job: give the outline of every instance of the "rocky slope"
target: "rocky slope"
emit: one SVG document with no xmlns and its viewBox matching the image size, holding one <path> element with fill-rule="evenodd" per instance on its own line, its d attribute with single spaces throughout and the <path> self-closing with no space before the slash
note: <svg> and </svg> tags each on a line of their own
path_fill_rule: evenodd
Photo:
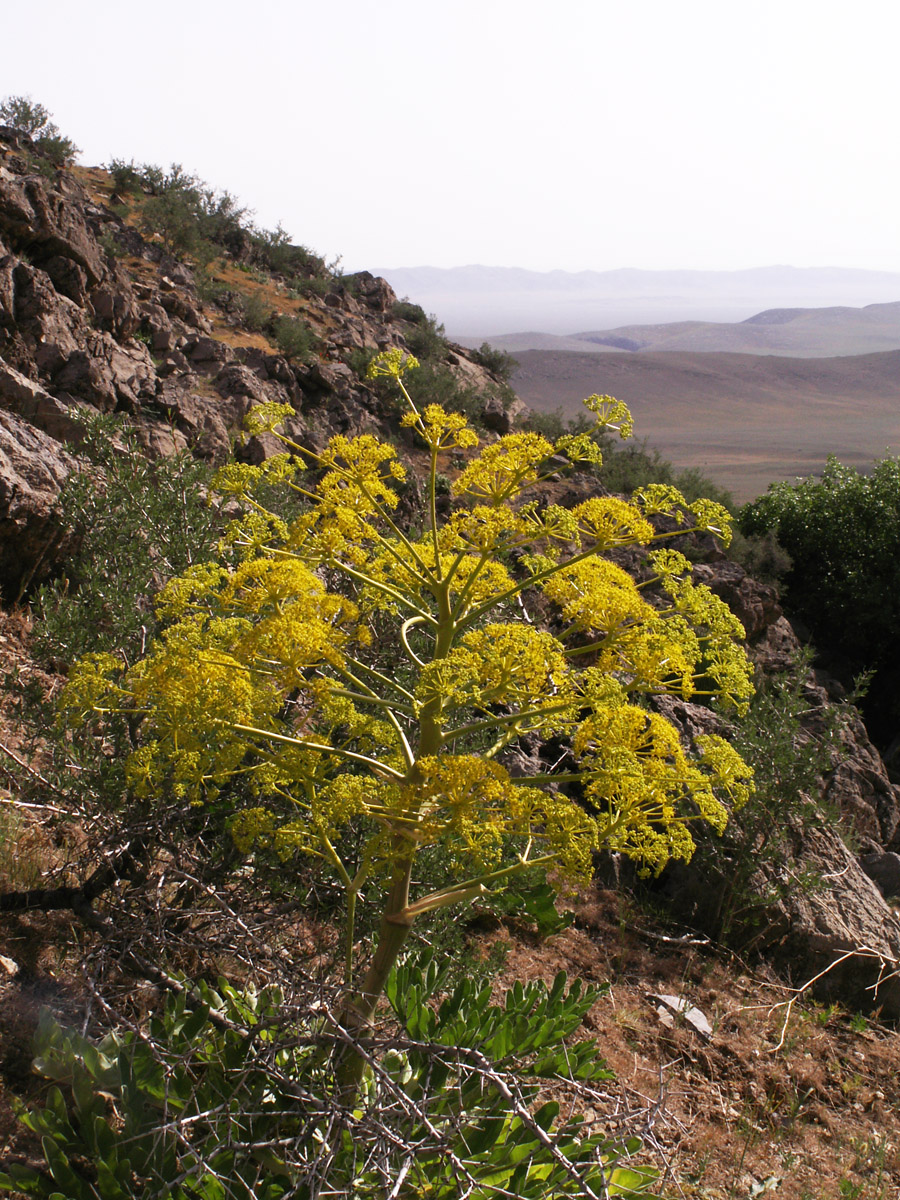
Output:
<svg viewBox="0 0 900 1200">
<path fill-rule="evenodd" d="M 253 271 L 250 238 L 239 236 L 221 249 L 216 302 L 201 300 L 196 271 L 139 231 L 105 171 L 41 171 L 40 157 L 26 135 L 0 128 L 0 586 L 10 598 L 60 567 L 68 550 L 53 511 L 58 490 L 75 463 L 83 410 L 128 414 L 151 456 L 189 445 L 199 455 L 221 463 L 232 451 L 234 435 L 249 407 L 265 400 L 291 403 L 297 411 L 290 432 L 301 443 L 318 449 L 333 433 L 390 432 L 392 414 L 379 394 L 358 372 L 368 352 L 411 343 L 421 316 L 398 302 L 387 282 L 366 273 L 340 278 L 321 273 L 316 288 L 298 296 L 277 273 Z M 796 858 L 828 878 L 828 888 L 792 891 L 772 918 L 770 943 L 788 947 L 797 972 L 817 973 L 842 954 L 864 946 L 865 953 L 828 972 L 823 989 L 861 1006 L 866 988 L 884 967 L 900 962 L 900 924 L 886 901 L 900 892 L 900 796 L 860 721 L 843 732 L 844 745 L 824 786 L 823 800 L 840 810 L 860 852 L 853 855 L 834 831 L 797 832 Z M 725 598 L 743 622 L 761 670 L 785 669 L 800 646 L 771 589 L 753 582 L 736 564 L 721 561 L 696 567 L 697 575 Z M 494 431 L 505 432 L 522 406 L 461 347 L 439 341 L 437 355 L 454 377 L 480 398 L 481 421 Z M 266 332 L 246 328 L 246 298 L 255 294 L 275 310 L 306 323 L 318 340 L 318 353 L 289 359 Z M 810 731 L 829 703 L 827 685 L 810 677 L 808 689 Z M 670 714 L 689 734 L 709 723 L 707 710 L 682 705 Z M 876 996 L 884 1012 L 900 1017 L 900 980 L 890 976 Z M 256 438 L 235 451 L 256 461 L 281 447 Z M 677 902 L 689 916 L 692 887 L 680 887 Z"/>
<path fill-rule="evenodd" d="M 0 127 L 0 586 L 8 596 L 53 569 L 64 550 L 54 526 L 53 502 L 72 464 L 70 449 L 81 437 L 78 409 L 127 414 L 137 426 L 149 453 L 162 455 L 184 445 L 218 463 L 231 453 L 233 437 L 249 407 L 266 400 L 292 403 L 298 413 L 290 432 L 302 444 L 321 447 L 332 434 L 387 429 L 388 415 L 377 393 L 361 376 L 367 352 L 408 345 L 425 315 L 406 304 L 406 320 L 396 317 L 397 297 L 385 281 L 366 273 L 340 278 L 313 264 L 308 294 L 298 295 L 278 273 L 253 270 L 251 239 L 239 227 L 230 230 L 232 247 L 221 246 L 214 276 L 216 303 L 201 301 L 195 270 L 169 255 L 159 237 L 145 239 L 104 171 L 64 170 L 49 173 L 28 136 Z M 509 428 L 509 397 L 501 383 L 461 348 L 439 340 L 431 355 L 469 396 L 477 396 L 485 424 L 503 432 Z M 279 316 L 301 323 L 318 352 L 288 358 L 270 337 Z M 267 314 L 263 331 L 249 329 L 245 310 L 253 304 Z M 257 457 L 267 452 L 258 442 L 245 452 Z"/>
</svg>

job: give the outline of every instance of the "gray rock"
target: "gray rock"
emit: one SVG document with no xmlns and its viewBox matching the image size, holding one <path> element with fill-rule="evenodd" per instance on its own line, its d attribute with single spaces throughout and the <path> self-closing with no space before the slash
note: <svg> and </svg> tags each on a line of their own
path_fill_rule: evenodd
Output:
<svg viewBox="0 0 900 1200">
<path fill-rule="evenodd" d="M 51 573 L 67 550 L 67 545 L 54 510 L 59 491 L 76 462 L 56 440 L 12 413 L 0 409 L 0 585 L 6 594 L 14 598 L 23 586 L 40 581 Z"/>
<path fill-rule="evenodd" d="M 83 426 L 72 411 L 72 407 L 52 396 L 39 385 L 11 367 L 0 358 L 0 406 L 16 415 L 29 424 L 41 430 L 57 441 L 77 444 L 83 439 L 84 431 Z"/>
<path fill-rule="evenodd" d="M 782 949 L 792 966 L 793 984 L 799 987 L 821 973 L 813 991 L 824 1000 L 839 1000 L 845 1005 L 868 1012 L 878 1008 L 884 1016 L 892 1020 L 900 1017 L 900 922 L 870 878 L 836 834 L 828 828 L 804 831 L 797 852 L 805 868 L 816 871 L 826 886 L 810 889 L 792 888 L 779 906 L 783 935 Z"/>
<path fill-rule="evenodd" d="M 725 601 L 744 626 L 747 639 L 753 642 L 783 615 L 775 588 L 751 579 L 740 565 L 725 559 L 714 563 L 697 564 L 693 569 L 693 577 L 695 582 L 709 587 L 711 591 Z"/>
<path fill-rule="evenodd" d="M 864 872 L 872 881 L 886 899 L 900 895 L 900 855 L 895 852 L 875 851 L 860 857 L 859 862 Z"/>
</svg>

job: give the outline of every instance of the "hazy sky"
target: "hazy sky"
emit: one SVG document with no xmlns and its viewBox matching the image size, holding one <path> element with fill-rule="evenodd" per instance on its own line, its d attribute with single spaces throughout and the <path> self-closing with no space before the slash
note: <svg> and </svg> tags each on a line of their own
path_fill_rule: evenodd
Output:
<svg viewBox="0 0 900 1200">
<path fill-rule="evenodd" d="M 544 0 L 216 0 L 158 0 L 145 4 L 93 0 L 15 4 L 2 4 L 4 52 L 0 96 L 28 93 L 51 109 L 61 130 L 81 145 L 86 165 L 116 157 L 183 166 L 240 197 L 267 227 L 281 221 L 294 238 L 330 258 L 342 255 L 344 268 L 483 264 L 535 269 L 740 268 L 775 264 L 900 270 L 899 6 L 876 0 L 838 5 L 816 0 Z"/>
</svg>

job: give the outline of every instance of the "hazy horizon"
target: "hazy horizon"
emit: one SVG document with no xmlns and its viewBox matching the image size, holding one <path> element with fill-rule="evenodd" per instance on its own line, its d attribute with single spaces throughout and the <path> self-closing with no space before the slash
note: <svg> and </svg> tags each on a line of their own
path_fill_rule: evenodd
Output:
<svg viewBox="0 0 900 1200">
<path fill-rule="evenodd" d="M 62 132 L 82 146 L 85 165 L 121 158 L 183 167 L 238 197 L 270 229 L 280 220 L 293 239 L 353 271 L 384 263 L 495 263 L 538 271 L 626 269 L 752 269 L 771 262 L 900 271 L 895 198 L 900 190 L 900 155 L 893 129 L 899 10 L 860 0 L 851 20 L 837 20 L 812 0 L 762 0 L 751 10 L 710 0 L 646 0 L 641 6 L 562 0 L 550 8 L 533 0 L 468 0 L 422 5 L 412 0 L 349 0 L 331 6 L 259 0 L 250 13 L 234 0 L 221 0 L 215 9 L 185 0 L 158 0 L 152 11 L 96 0 L 85 10 L 58 0 L 43 0 L 39 41 L 27 6 L 8 6 L 3 27 L 9 45 L 29 48 L 5 61 L 2 95 L 29 94 L 49 108 Z"/>
<path fill-rule="evenodd" d="M 603 272 L 536 271 L 471 264 L 463 268 L 373 268 L 387 279 L 401 298 L 408 298 L 444 324 L 449 337 L 484 339 L 533 331 L 565 336 L 593 330 L 686 321 L 740 322 L 771 308 L 859 307 L 900 301 L 900 273 L 849 268 L 768 266 L 741 270 L 654 270 L 638 268 Z"/>
</svg>

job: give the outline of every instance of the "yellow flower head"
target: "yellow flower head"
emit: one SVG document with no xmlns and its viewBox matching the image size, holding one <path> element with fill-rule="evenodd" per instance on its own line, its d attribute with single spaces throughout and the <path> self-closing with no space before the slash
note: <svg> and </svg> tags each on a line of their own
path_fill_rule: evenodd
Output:
<svg viewBox="0 0 900 1200">
<path fill-rule="evenodd" d="M 398 347 L 394 347 L 381 352 L 372 359 L 367 369 L 367 378 L 372 379 L 380 377 L 389 377 L 398 380 L 408 371 L 419 367 L 419 362 L 413 355 L 406 353 Z"/>
</svg>

